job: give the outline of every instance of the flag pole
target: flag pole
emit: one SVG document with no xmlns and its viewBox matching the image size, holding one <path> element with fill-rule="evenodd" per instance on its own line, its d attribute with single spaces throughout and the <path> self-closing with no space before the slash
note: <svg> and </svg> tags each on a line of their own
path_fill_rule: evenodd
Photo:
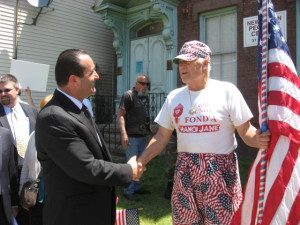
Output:
<svg viewBox="0 0 300 225">
<path fill-rule="evenodd" d="M 262 54 L 261 61 L 261 99 L 260 103 L 261 109 L 261 131 L 265 133 L 268 129 L 267 122 L 267 82 L 268 76 L 267 78 L 268 52 L 268 0 L 262 0 L 262 23 L 260 27 L 261 29 L 261 42 L 260 44 L 262 49 L 261 54 Z M 264 209 L 264 196 L 265 192 L 266 170 L 266 164 L 267 160 L 266 155 L 266 149 L 260 149 L 261 153 L 260 166 L 259 198 L 258 203 L 258 208 L 257 225 L 262 224 L 263 215 Z"/>
</svg>

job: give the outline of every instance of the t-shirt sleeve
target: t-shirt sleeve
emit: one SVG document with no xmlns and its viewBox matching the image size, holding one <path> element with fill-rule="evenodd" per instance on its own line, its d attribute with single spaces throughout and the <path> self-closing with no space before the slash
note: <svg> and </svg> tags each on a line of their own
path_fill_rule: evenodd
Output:
<svg viewBox="0 0 300 225">
<path fill-rule="evenodd" d="M 253 116 L 253 115 L 244 98 L 238 88 L 231 84 L 228 90 L 228 97 L 229 109 L 230 117 L 234 125 L 235 126 L 239 126 L 251 119 Z"/>
<path fill-rule="evenodd" d="M 128 93 L 130 92 L 126 92 L 122 95 L 120 103 L 119 108 L 123 109 L 127 112 L 128 112 L 131 106 L 132 99 L 130 94 Z"/>
<path fill-rule="evenodd" d="M 168 96 L 162 107 L 159 113 L 155 119 L 155 122 L 159 124 L 161 126 L 170 130 L 174 130 L 175 128 L 172 120 L 172 116 L 170 112 L 169 102 L 169 98 Z"/>
</svg>

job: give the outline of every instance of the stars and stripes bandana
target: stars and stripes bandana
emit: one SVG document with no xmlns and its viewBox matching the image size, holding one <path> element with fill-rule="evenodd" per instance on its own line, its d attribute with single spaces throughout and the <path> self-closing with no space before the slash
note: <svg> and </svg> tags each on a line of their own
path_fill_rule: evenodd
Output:
<svg viewBox="0 0 300 225">
<path fill-rule="evenodd" d="M 209 47 L 205 44 L 199 41 L 195 40 L 184 43 L 181 49 L 178 56 L 177 56 L 173 59 L 173 63 L 178 64 L 179 59 L 181 59 L 187 61 L 191 61 L 195 60 L 199 58 L 205 58 L 210 57 L 211 53 L 211 51 Z"/>
</svg>

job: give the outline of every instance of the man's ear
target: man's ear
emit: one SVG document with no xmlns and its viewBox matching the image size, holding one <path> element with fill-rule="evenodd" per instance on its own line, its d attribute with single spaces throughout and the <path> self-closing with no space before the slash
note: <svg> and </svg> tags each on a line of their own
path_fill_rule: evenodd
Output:
<svg viewBox="0 0 300 225">
<path fill-rule="evenodd" d="M 210 57 L 206 57 L 205 59 L 205 63 L 207 66 L 210 62 Z"/>
<path fill-rule="evenodd" d="M 69 77 L 69 81 L 70 85 L 74 86 L 78 86 L 80 78 L 78 76 L 74 75 L 70 75 Z"/>
<path fill-rule="evenodd" d="M 15 87 L 16 93 L 17 91 L 18 95 L 21 90 L 19 87 Z"/>
</svg>

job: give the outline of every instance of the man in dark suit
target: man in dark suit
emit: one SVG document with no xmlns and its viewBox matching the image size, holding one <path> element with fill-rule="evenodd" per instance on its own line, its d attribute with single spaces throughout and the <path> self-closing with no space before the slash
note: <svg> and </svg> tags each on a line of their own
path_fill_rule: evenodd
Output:
<svg viewBox="0 0 300 225">
<path fill-rule="evenodd" d="M 36 118 L 38 112 L 36 108 L 28 104 L 21 102 L 19 98 L 20 86 L 18 82 L 17 78 L 10 74 L 5 74 L 0 76 L 0 126 L 8 128 L 12 133 L 15 140 L 16 138 L 14 128 L 12 120 L 12 110 L 18 110 L 24 120 L 26 130 L 23 135 L 27 135 L 28 140 L 30 135 L 35 128 Z M 18 165 L 21 166 L 24 156 L 19 153 L 19 149 L 17 149 L 19 154 L 18 161 Z"/>
<path fill-rule="evenodd" d="M 7 225 L 11 224 L 12 219 L 12 215 L 16 216 L 17 212 L 18 200 L 18 191 L 16 171 L 14 157 L 14 142 L 13 137 L 10 131 L 6 128 L 0 127 L 0 225 Z"/>
<path fill-rule="evenodd" d="M 0 126 L 3 127 L 8 128 L 11 132 L 13 136 L 15 145 L 16 146 L 15 159 L 17 170 L 18 177 L 20 177 L 21 170 L 26 149 L 30 134 L 35 128 L 36 118 L 38 113 L 37 109 L 30 105 L 25 103 L 21 102 L 19 96 L 20 90 L 20 86 L 18 81 L 16 77 L 10 74 L 5 74 L 0 76 Z M 29 225 L 29 219 L 28 212 L 21 207 L 19 207 L 19 211 L 17 219 L 19 225 Z M 15 123 L 13 118 L 15 114 L 18 115 L 18 123 Z"/>
<path fill-rule="evenodd" d="M 55 71 L 55 76 L 58 88 L 55 90 L 53 98 L 50 101 L 41 111 L 38 116 L 36 126 L 36 145 L 39 159 L 43 169 L 43 176 L 45 179 L 45 185 L 46 193 L 43 218 L 44 225 L 94 225 L 98 224 L 109 225 L 113 225 L 115 221 L 116 203 L 115 189 L 114 186 L 119 185 L 126 186 L 133 180 L 137 180 L 140 175 L 138 172 L 139 168 L 135 157 L 131 158 L 127 164 L 119 164 L 113 163 L 110 154 L 102 137 L 95 125 L 93 120 L 90 120 L 90 115 L 82 103 L 83 99 L 95 93 L 95 81 L 99 79 L 99 76 L 95 70 L 95 66 L 93 61 L 87 52 L 81 50 L 69 49 L 60 54 L 57 61 Z"/>
</svg>

